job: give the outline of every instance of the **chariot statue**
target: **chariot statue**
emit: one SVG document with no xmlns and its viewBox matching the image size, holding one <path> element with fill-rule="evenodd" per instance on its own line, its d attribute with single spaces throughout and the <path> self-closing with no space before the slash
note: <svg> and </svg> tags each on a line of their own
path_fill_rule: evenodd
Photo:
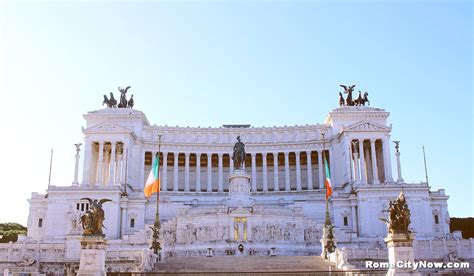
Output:
<svg viewBox="0 0 474 276">
<path fill-rule="evenodd" d="M 98 235 L 103 235 L 102 228 L 104 227 L 103 222 L 105 219 L 105 214 L 102 208 L 103 203 L 111 201 L 110 199 L 102 199 L 100 200 L 88 198 L 81 198 L 81 200 L 85 200 L 89 201 L 90 209 L 86 211 L 86 213 L 80 217 L 81 224 L 83 229 L 83 236 Z"/>
<path fill-rule="evenodd" d="M 235 145 L 234 144 L 232 160 L 234 161 L 234 169 L 243 169 L 244 167 L 246 157 L 245 146 L 245 145 L 241 140 L 240 136 L 237 136 L 237 141 Z"/>
<path fill-rule="evenodd" d="M 345 86 L 347 85 L 340 85 L 344 90 L 343 94 L 347 94 L 347 96 L 345 100 L 344 101 L 343 95 L 340 91 L 339 94 L 339 105 L 342 106 L 365 106 L 366 102 L 370 107 L 370 102 L 368 98 L 368 92 L 364 92 L 362 96 L 362 91 L 359 90 L 359 96 L 355 99 L 354 100 L 352 94 L 356 85 Z"/>
</svg>

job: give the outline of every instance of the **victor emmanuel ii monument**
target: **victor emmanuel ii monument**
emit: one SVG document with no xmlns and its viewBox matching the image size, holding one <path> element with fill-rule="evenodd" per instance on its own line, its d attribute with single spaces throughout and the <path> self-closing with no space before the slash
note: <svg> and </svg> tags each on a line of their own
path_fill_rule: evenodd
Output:
<svg viewBox="0 0 474 276">
<path fill-rule="evenodd" d="M 284 255 L 297 256 L 320 255 L 322 232 L 325 221 L 325 177 L 331 178 L 332 196 L 327 205 L 338 248 L 345 248 L 348 260 L 354 263 L 367 259 L 387 261 L 387 248 L 383 240 L 387 235 L 387 226 L 378 218 L 387 217 L 391 199 L 397 198 L 402 189 L 411 211 L 410 233 L 417 233 L 414 242 L 414 259 L 441 260 L 454 250 L 459 258 L 472 259 L 474 242 L 449 235 L 448 197 L 443 190 L 432 191 L 426 182 L 407 183 L 403 180 L 398 143 L 396 151 L 397 167 L 392 167 L 391 125 L 387 122 L 390 113 L 383 109 L 365 105 L 368 101 L 368 93 L 359 92 L 359 98 L 352 99 L 353 86 L 344 86 L 345 100 L 340 92 L 340 106 L 330 111 L 323 123 L 296 126 L 253 127 L 249 125 L 227 125 L 220 127 L 191 127 L 167 126 L 165 122 L 150 123 L 144 113 L 134 108 L 133 98 L 127 99 L 126 93 L 131 88 L 120 89 L 120 101 L 104 96 L 105 108 L 88 112 L 84 115 L 82 179 L 78 177 L 80 147 L 77 143 L 75 175 L 71 185 L 51 186 L 45 194 L 33 193 L 29 201 L 28 234 L 15 243 L 0 245 L 0 269 L 51 272 L 71 271 L 78 267 L 81 249 L 82 219 L 92 207 L 91 199 L 107 198 L 111 200 L 102 206 L 107 218 L 103 222 L 106 241 L 106 270 L 111 271 L 139 270 L 146 266 L 149 243 L 157 206 L 155 197 L 146 198 L 143 193 L 144 183 L 158 152 L 158 136 L 162 135 L 159 162 L 161 181 L 159 201 L 161 253 L 162 261 L 174 256 L 213 256 L 242 255 L 255 256 Z M 328 173 L 324 171 L 323 154 L 328 160 Z M 308 122 L 317 121 L 308 112 Z"/>
</svg>

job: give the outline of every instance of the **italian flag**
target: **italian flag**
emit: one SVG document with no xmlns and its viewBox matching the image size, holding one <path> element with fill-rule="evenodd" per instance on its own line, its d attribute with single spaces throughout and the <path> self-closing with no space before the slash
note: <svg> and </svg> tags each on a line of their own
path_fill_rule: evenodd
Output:
<svg viewBox="0 0 474 276">
<path fill-rule="evenodd" d="M 332 194 L 332 187 L 330 179 L 330 172 L 327 160 L 324 155 L 324 163 L 326 175 L 325 183 L 326 193 L 326 199 L 328 199 Z"/>
<path fill-rule="evenodd" d="M 159 153 L 157 153 L 156 156 L 155 161 L 152 166 L 152 168 L 149 175 L 144 188 L 144 193 L 146 197 L 150 197 L 153 193 L 161 191 L 160 190 L 159 161 Z"/>
</svg>

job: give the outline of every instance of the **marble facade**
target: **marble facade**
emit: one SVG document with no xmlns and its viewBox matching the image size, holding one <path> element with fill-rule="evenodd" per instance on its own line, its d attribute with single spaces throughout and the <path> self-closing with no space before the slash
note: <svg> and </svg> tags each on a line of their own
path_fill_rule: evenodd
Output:
<svg viewBox="0 0 474 276">
<path fill-rule="evenodd" d="M 325 214 L 323 154 L 329 159 L 333 196 L 329 204 L 331 220 L 334 224 L 338 247 L 346 247 L 349 258 L 359 259 L 358 250 L 379 250 L 387 233 L 386 225 L 377 218 L 385 217 L 389 201 L 397 197 L 402 186 L 412 213 L 411 229 L 416 233 L 416 243 L 435 240 L 449 235 L 448 197 L 443 190 L 432 191 L 426 183 L 406 183 L 401 176 L 401 167 L 393 168 L 391 162 L 391 126 L 387 121 L 390 113 L 377 107 L 338 107 L 329 113 L 323 124 L 273 127 L 178 127 L 151 125 L 143 112 L 131 108 L 95 110 L 84 115 L 85 123 L 82 156 L 77 153 L 74 177 L 71 186 L 50 186 L 46 195 L 33 193 L 29 201 L 28 234 L 16 243 L 0 247 L 0 267 L 13 269 L 12 263 L 33 256 L 39 263 L 49 261 L 48 265 L 53 269 L 49 254 L 55 254 L 56 266 L 78 264 L 80 253 L 80 230 L 78 218 L 89 208 L 83 197 L 112 199 L 104 208 L 106 215 L 104 232 L 108 242 L 106 257 L 107 270 L 132 270 L 144 262 L 140 257 L 148 246 L 149 228 L 154 222 L 156 207 L 156 197 L 144 198 L 143 187 L 158 148 L 158 134 L 162 135 L 160 164 L 162 188 L 159 207 L 164 245 L 163 256 L 207 256 L 210 249 L 214 255 L 235 255 L 239 244 L 244 246 L 244 254 L 269 256 L 270 252 L 279 255 L 318 255 L 322 252 L 320 242 Z M 231 156 L 234 142 L 238 134 L 246 145 L 247 155 L 244 172 L 234 172 Z M 248 181 L 248 185 L 231 186 L 234 176 L 240 174 L 240 181 Z M 80 157 L 83 161 L 81 180 L 78 176 Z M 423 258 L 429 258 L 429 252 L 423 252 Z M 397 180 L 392 175 L 393 170 L 397 171 Z M 472 258 L 472 248 L 467 254 Z"/>
</svg>

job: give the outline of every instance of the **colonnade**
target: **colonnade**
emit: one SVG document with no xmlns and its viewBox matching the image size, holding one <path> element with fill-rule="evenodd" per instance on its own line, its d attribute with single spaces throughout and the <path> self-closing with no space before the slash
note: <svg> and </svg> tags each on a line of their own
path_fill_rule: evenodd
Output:
<svg viewBox="0 0 474 276">
<path fill-rule="evenodd" d="M 392 177 L 390 159 L 390 151 L 388 141 L 388 139 L 353 139 L 351 147 L 352 154 L 351 163 L 351 179 L 362 184 L 378 184 L 386 182 L 391 182 L 393 181 Z"/>
<path fill-rule="evenodd" d="M 89 185 L 104 186 L 119 185 L 125 182 L 127 171 L 126 167 L 128 164 L 128 158 L 126 158 L 128 151 L 126 144 L 121 141 L 95 141 L 86 143 L 85 150 L 84 168 L 82 185 Z"/>
<path fill-rule="evenodd" d="M 323 189 L 324 177 L 322 150 L 310 151 L 302 151 L 264 152 L 248 152 L 245 164 L 247 172 L 251 175 L 251 188 L 252 192 L 282 191 Z M 206 192 L 224 192 L 227 188 L 224 177 L 231 174 L 234 166 L 231 153 L 196 152 L 198 153 L 171 151 L 162 151 L 160 155 L 161 191 Z M 145 177 L 151 166 L 155 161 L 157 151 L 145 151 L 142 155 L 143 172 L 141 177 L 144 182 Z M 313 180 L 313 172 L 317 173 L 317 182 Z M 328 151 L 326 151 L 326 158 L 330 159 Z M 303 171 L 307 174 L 302 176 Z M 169 181 L 170 176 L 174 179 Z M 174 167 L 169 170 L 169 166 Z M 273 172 L 273 176 L 268 174 Z"/>
</svg>

